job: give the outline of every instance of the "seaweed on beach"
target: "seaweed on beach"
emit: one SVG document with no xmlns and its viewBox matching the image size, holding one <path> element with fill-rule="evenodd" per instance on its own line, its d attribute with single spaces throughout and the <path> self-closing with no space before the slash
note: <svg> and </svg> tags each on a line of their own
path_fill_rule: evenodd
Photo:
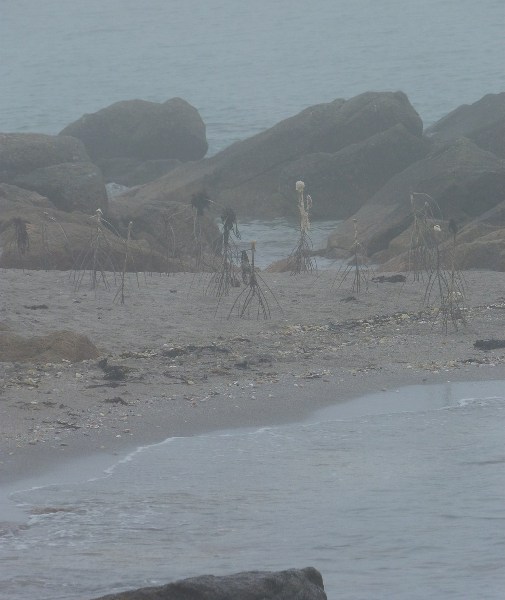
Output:
<svg viewBox="0 0 505 600">
<path fill-rule="evenodd" d="M 359 297 L 359 295 L 362 291 L 363 287 L 368 291 L 368 285 L 373 273 L 369 265 L 366 251 L 359 238 L 357 219 L 353 219 L 354 235 L 353 243 L 350 250 L 351 258 L 348 264 L 337 272 L 337 276 L 334 281 L 339 277 L 339 282 L 337 287 L 341 287 L 350 275 L 352 277 L 352 284 L 351 289 L 352 293 Z"/>
<path fill-rule="evenodd" d="M 125 302 L 125 296 L 126 274 L 129 261 L 134 265 L 134 261 L 131 249 L 131 239 L 133 223 L 131 220 L 128 225 L 126 238 L 124 240 L 124 247 L 123 266 L 120 275 L 120 281 L 118 289 L 114 298 L 115 302 L 118 298 L 122 306 Z M 134 266 L 134 270 L 137 280 L 137 286 L 139 286 L 138 274 L 136 269 Z"/>
<path fill-rule="evenodd" d="M 58 260 L 51 250 L 51 243 L 54 239 L 54 228 L 58 232 L 60 241 L 62 239 L 65 250 L 73 263 L 74 261 L 74 251 L 64 227 L 55 217 L 48 212 L 44 211 L 44 219 L 42 223 L 41 233 L 45 267 L 48 271 Z"/>
<path fill-rule="evenodd" d="M 162 232 L 159 240 L 160 244 L 164 249 L 165 261 L 165 273 L 167 276 L 170 272 L 170 259 L 176 257 L 180 258 L 177 248 L 175 232 L 173 222 L 173 216 L 167 211 L 161 211 L 159 222 Z"/>
<path fill-rule="evenodd" d="M 205 212 L 209 207 L 211 202 L 209 197 L 205 190 L 199 192 L 192 195 L 191 200 L 191 207 L 194 209 L 195 213 L 193 224 L 193 254 L 195 262 L 195 271 L 198 272 L 202 270 L 204 253 L 203 244 L 202 222 Z"/>
<path fill-rule="evenodd" d="M 28 251 L 30 246 L 30 242 L 28 230 L 27 226 L 29 222 L 19 217 L 15 217 L 17 218 L 12 219 L 12 224 L 14 228 L 15 236 L 15 241 L 17 249 L 20 255 L 25 255 Z"/>
<path fill-rule="evenodd" d="M 430 261 L 427 267 L 427 279 L 424 297 L 424 304 L 430 304 L 432 296 L 436 298 L 436 302 L 438 307 L 435 314 L 436 318 L 440 317 L 442 325 L 447 334 L 449 323 L 457 331 L 459 324 L 466 324 L 466 297 L 465 282 L 462 273 L 457 266 L 456 257 L 456 249 L 458 229 L 454 220 L 450 220 L 448 224 L 441 220 L 431 225 L 429 252 Z"/>
<path fill-rule="evenodd" d="M 297 275 L 304 272 L 311 272 L 317 270 L 317 265 L 312 256 L 313 245 L 309 235 L 310 223 L 310 217 L 309 212 L 312 207 L 312 199 L 310 195 L 304 196 L 305 183 L 302 181 L 296 181 L 296 189 L 298 196 L 298 206 L 300 219 L 299 230 L 299 236 L 297 244 L 288 258 L 288 263 L 291 267 L 291 275 Z"/>
<path fill-rule="evenodd" d="M 219 263 L 206 289 L 206 292 L 219 298 L 226 296 L 230 293 L 231 288 L 240 286 L 240 282 L 237 276 L 239 257 L 239 249 L 233 238 L 239 240 L 240 238 L 236 213 L 233 209 L 227 207 L 223 209 L 221 216 L 222 228 L 222 248 Z"/>
<path fill-rule="evenodd" d="M 255 260 L 256 242 L 252 241 L 250 250 L 251 256 L 250 261 L 246 251 L 242 252 L 241 264 L 242 276 L 245 286 L 233 303 L 228 315 L 229 319 L 234 313 L 241 318 L 256 316 L 256 318 L 271 319 L 271 311 L 267 296 L 268 293 L 274 300 L 279 309 L 283 312 L 281 307 L 275 296 L 256 270 L 255 265 Z"/>
<path fill-rule="evenodd" d="M 434 315 L 435 320 L 439 319 L 446 333 L 450 323 L 456 331 L 461 323 L 466 325 L 465 284 L 462 272 L 458 268 L 456 260 L 456 247 L 459 230 L 455 219 L 444 220 L 440 208 L 435 200 L 426 193 L 410 193 L 410 200 L 412 215 L 412 221 L 409 254 L 409 271 L 413 272 L 415 281 L 424 281 L 425 285 L 423 304 L 427 306 L 433 304 L 436 308 Z"/>
<path fill-rule="evenodd" d="M 433 267 L 436 262 L 436 240 L 434 227 L 441 222 L 442 218 L 441 212 L 439 206 L 431 196 L 423 193 L 416 193 L 412 192 L 410 196 L 411 214 L 412 222 L 410 234 L 410 239 L 408 255 L 408 271 L 413 273 L 414 281 L 418 281 L 423 280 L 425 275 L 429 275 L 433 270 Z"/>
<path fill-rule="evenodd" d="M 25 262 L 24 259 L 25 255 L 29 253 L 31 242 L 30 235 L 33 234 L 34 228 L 29 221 L 20 217 L 16 217 L 3 221 L 0 220 L 0 234 L 7 230 L 8 232 L 4 241 L 6 248 L 17 253 L 17 262 L 23 268 Z M 0 248 L 0 254 L 2 254 L 1 247 Z"/>
<path fill-rule="evenodd" d="M 113 272 L 114 282 L 116 279 L 116 265 L 114 264 L 112 248 L 107 236 L 106 220 L 104 219 L 102 209 L 97 209 L 92 219 L 91 231 L 88 244 L 76 259 L 73 271 L 74 288 L 78 290 L 82 284 L 84 278 L 87 271 L 89 271 L 91 285 L 90 286 L 92 290 L 96 290 L 100 281 L 101 281 L 106 289 L 110 288 L 108 273 Z"/>
</svg>

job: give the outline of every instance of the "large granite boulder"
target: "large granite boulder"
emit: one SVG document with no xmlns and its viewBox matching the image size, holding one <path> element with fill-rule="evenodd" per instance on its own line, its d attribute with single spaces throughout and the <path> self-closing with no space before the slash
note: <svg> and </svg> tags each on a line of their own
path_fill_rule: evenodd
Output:
<svg viewBox="0 0 505 600">
<path fill-rule="evenodd" d="M 505 199 L 494 207 L 472 219 L 467 223 L 461 225 L 456 238 L 455 255 L 455 263 L 459 269 L 482 269 L 500 271 L 505 271 Z"/>
<path fill-rule="evenodd" d="M 408 229 L 412 222 L 410 193 L 426 194 L 432 204 L 439 207 L 439 218 L 451 219 L 464 224 L 502 202 L 505 185 L 505 161 L 480 148 L 464 137 L 444 146 L 438 147 L 424 159 L 413 164 L 400 173 L 394 176 L 350 219 L 341 224 L 328 240 L 328 249 L 335 249 L 335 254 L 342 256 L 338 249 L 351 249 L 354 237 L 354 219 L 356 219 L 361 242 L 367 249 L 369 256 L 380 262 L 387 260 L 399 250 L 390 248 L 390 243 Z"/>
<path fill-rule="evenodd" d="M 297 212 L 297 205 L 294 187 L 296 181 L 303 178 L 299 175 L 294 177 L 291 183 L 292 191 L 287 197 L 278 193 L 282 174 L 290 164 L 314 153 L 333 154 L 352 144 L 359 143 L 400 123 L 412 136 L 421 136 L 423 127 L 421 120 L 403 92 L 383 93 L 367 92 L 347 101 L 339 100 L 311 107 L 263 132 L 243 142 L 237 143 L 224 150 L 220 158 L 222 162 L 215 175 L 217 201 L 233 207 L 241 214 L 256 216 L 277 216 Z M 328 212 L 320 211 L 320 217 L 335 218 L 335 208 L 330 204 Z M 316 206 L 319 198 L 307 185 L 307 190 L 312 196 Z M 330 178 L 326 196 L 331 195 L 333 183 Z M 362 174 L 355 172 L 356 181 Z"/>
<path fill-rule="evenodd" d="M 105 159 L 100 162 L 100 168 L 106 181 L 111 182 L 128 187 L 132 187 L 148 183 L 165 175 L 183 163 L 177 159 L 159 159 L 143 161 L 134 158 L 122 157 L 117 158 Z"/>
<path fill-rule="evenodd" d="M 34 191 L 48 198 L 59 209 L 67 211 L 79 210 L 88 213 L 94 213 L 97 208 L 107 212 L 107 194 L 102 176 L 98 168 L 91 163 L 82 142 L 69 136 L 56 136 L 28 133 L 1 133 L 0 138 L 0 183 L 6 183 Z"/>
<path fill-rule="evenodd" d="M 442 233 L 439 249 L 443 264 L 452 263 L 453 254 L 456 268 L 463 270 L 472 269 L 480 269 L 500 271 L 505 271 L 505 199 L 488 211 L 465 223 L 460 223 L 455 239 L 448 229 L 448 222 L 441 221 Z M 382 271 L 409 271 L 410 260 L 409 249 L 411 238 L 410 230 L 406 230 L 389 243 L 389 253 L 394 255 L 388 260 L 380 265 Z"/>
<path fill-rule="evenodd" d="M 323 195 L 320 204 L 318 196 L 307 186 L 307 192 L 312 195 L 315 207 L 322 206 L 318 215 L 322 218 L 334 218 L 339 209 L 330 200 L 335 192 L 334 185 L 332 155 L 353 144 L 358 144 L 399 124 L 404 127 L 403 133 L 396 132 L 389 134 L 391 144 L 395 135 L 400 138 L 403 150 L 410 143 L 410 154 L 401 157 L 393 150 L 389 170 L 395 172 L 404 168 L 409 156 L 416 161 L 424 143 L 414 144 L 411 137 L 421 138 L 423 126 L 421 119 L 402 92 L 368 92 L 346 101 L 341 99 L 311 107 L 246 140 L 236 143 L 209 159 L 180 166 L 160 179 L 138 189 L 129 201 L 139 204 L 160 200 L 186 202 L 194 194 L 205 188 L 217 205 L 233 207 L 240 217 L 265 218 L 296 213 L 297 208 L 294 187 L 297 180 L 302 179 L 295 164 L 303 165 L 305 157 L 309 169 L 317 170 L 317 159 L 325 155 L 329 171 L 316 174 L 323 181 L 328 181 L 324 192 L 322 182 L 317 190 Z M 360 181 L 368 176 L 360 170 L 366 164 L 364 158 L 352 177 L 349 173 L 347 186 L 365 187 Z M 372 151 L 373 143 L 387 145 L 386 139 L 371 142 L 367 149 L 361 149 L 363 156 Z M 293 175 L 288 194 L 287 174 Z M 345 153 L 338 159 L 343 166 L 347 159 Z M 359 157 L 360 149 L 348 151 Z M 400 160 L 394 167 L 395 157 Z"/>
<path fill-rule="evenodd" d="M 90 162 L 83 143 L 69 136 L 56 136 L 34 133 L 0 133 L 0 181 L 8 183 L 21 174 L 25 174 L 37 169 L 56 164 L 71 162 Z"/>
<path fill-rule="evenodd" d="M 7 268 L 48 269 L 86 269 L 92 267 L 93 255 L 90 249 L 96 228 L 96 217 L 78 212 L 68 212 L 59 210 L 46 198 L 25 189 L 0 183 L 0 267 Z M 102 248 L 107 247 L 106 253 L 100 255 L 99 260 L 105 270 L 119 270 L 124 252 L 124 242 L 112 232 L 103 226 L 104 232 L 100 242 Z M 143 250 L 147 254 L 149 250 L 146 246 Z"/>
<path fill-rule="evenodd" d="M 294 184 L 299 179 L 303 180 L 311 195 L 315 199 L 311 212 L 313 218 L 325 218 L 344 219 L 352 215 L 365 203 L 394 175 L 425 156 L 431 147 L 427 140 L 409 132 L 403 124 L 397 124 L 391 128 L 370 137 L 363 141 L 349 145 L 335 153 L 320 153 L 308 154 L 291 163 L 281 171 L 279 178 L 279 192 L 288 202 L 295 203 Z"/>
<path fill-rule="evenodd" d="M 200 160 L 207 152 L 207 146 L 205 126 L 196 108 L 180 98 L 173 98 L 163 103 L 156 103 L 138 99 L 118 102 L 92 114 L 87 114 L 63 129 L 60 135 L 76 137 L 83 142 L 91 159 L 99 165 L 101 161 L 116 158 L 132 158 L 140 161 L 166 159 L 177 159 L 183 161 Z"/>
<path fill-rule="evenodd" d="M 505 158 L 505 92 L 497 94 L 488 94 L 476 102 L 470 105 L 463 105 L 448 114 L 427 129 L 426 134 L 436 140 L 444 142 L 466 136 L 479 146 Z"/>
<path fill-rule="evenodd" d="M 13 181 L 16 186 L 31 190 L 49 198 L 56 208 L 66 211 L 80 211 L 86 213 L 94 213 L 98 208 L 107 213 L 107 196 L 103 179 L 100 170 L 90 162 L 67 162 L 39 168 L 28 173 L 17 176 Z"/>
<path fill-rule="evenodd" d="M 314 568 L 309 567 L 301 570 L 294 569 L 276 572 L 244 572 L 228 576 L 217 577 L 208 575 L 181 580 L 163 586 L 146 588 L 104 596 L 95 600 L 326 600 L 326 595 L 321 574 Z"/>
<path fill-rule="evenodd" d="M 209 268 L 214 258 L 221 248 L 221 234 L 215 221 L 207 212 L 199 218 L 189 202 L 184 203 L 168 201 L 161 199 L 145 204 L 138 205 L 127 202 L 128 195 L 136 193 L 133 190 L 111 200 L 111 212 L 120 224 L 124 227 L 131 221 L 135 223 L 136 236 L 145 240 L 155 248 L 163 248 L 163 252 L 173 257 L 196 257 L 200 247 L 209 257 Z M 204 266 L 200 265 L 203 270 L 207 270 Z"/>
<path fill-rule="evenodd" d="M 505 272 L 505 227 L 502 227 L 490 233 L 479 237 L 472 242 L 464 243 L 466 242 L 458 243 L 456 248 L 455 257 L 457 268 L 462 269 L 481 269 Z"/>
</svg>

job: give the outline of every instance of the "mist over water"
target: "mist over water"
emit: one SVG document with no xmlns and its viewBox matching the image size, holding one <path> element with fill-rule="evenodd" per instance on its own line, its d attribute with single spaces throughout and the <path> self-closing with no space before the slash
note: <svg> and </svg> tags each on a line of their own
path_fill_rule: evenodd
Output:
<svg viewBox="0 0 505 600">
<path fill-rule="evenodd" d="M 404 90 L 427 126 L 461 104 L 474 102 L 485 94 L 505 90 L 503 0 L 428 0 L 407 2 L 403 0 L 367 1 L 321 0 L 317 3 L 298 0 L 258 0 L 251 2 L 176 0 L 92 0 L 68 2 L 64 0 L 0 0 L 0 131 L 32 131 L 55 133 L 85 113 L 93 112 L 119 100 L 138 98 L 159 102 L 178 95 L 198 108 L 206 124 L 211 154 L 237 140 L 247 138 L 308 106 L 341 97 L 347 98 L 368 90 Z"/>
</svg>

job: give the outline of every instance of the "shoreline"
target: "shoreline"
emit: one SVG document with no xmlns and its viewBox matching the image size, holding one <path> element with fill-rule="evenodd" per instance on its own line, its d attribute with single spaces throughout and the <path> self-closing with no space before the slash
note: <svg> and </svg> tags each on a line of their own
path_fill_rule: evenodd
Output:
<svg viewBox="0 0 505 600">
<path fill-rule="evenodd" d="M 129 457 L 138 452 L 165 442 L 173 438 L 202 436 L 268 427 L 280 427 L 294 423 L 302 423 L 313 415 L 337 409 L 338 405 L 346 404 L 361 399 L 371 398 L 375 395 L 392 394 L 408 390 L 412 387 L 438 388 L 444 385 L 466 385 L 473 387 L 480 382 L 484 385 L 502 384 L 505 389 L 505 369 L 499 369 L 502 378 L 498 379 L 488 377 L 497 374 L 494 369 L 481 369 L 471 375 L 480 377 L 469 379 L 461 374 L 450 380 L 445 377 L 446 371 L 428 381 L 425 377 L 421 382 L 412 380 L 398 380 L 398 384 L 388 388 L 377 388 L 382 381 L 375 378 L 364 383 L 362 392 L 352 391 L 344 397 L 329 399 L 329 390 L 335 390 L 336 382 L 328 380 L 320 390 L 311 389 L 310 393 L 323 391 L 323 399 L 310 406 L 304 401 L 301 412 L 295 414 L 291 411 L 265 415 L 263 420 L 254 424 L 243 422 L 238 414 L 226 427 L 220 425 L 186 423 L 175 428 L 178 432 L 167 437 L 152 437 L 152 432 L 142 431 L 147 438 L 120 441 L 111 438 L 110 432 L 100 441 L 111 444 L 108 451 L 102 446 L 90 448 L 88 441 L 82 445 L 77 442 L 70 446 L 66 452 L 53 446 L 42 448 L 35 454 L 28 449 L 15 457 L 3 474 L 0 495 L 0 530 L 20 526 L 27 522 L 28 514 L 17 506 L 11 496 L 19 492 L 45 486 L 76 483 L 106 476 L 108 471 Z"/>
<path fill-rule="evenodd" d="M 95 437 L 73 438 L 70 443 L 62 445 L 39 445 L 36 452 L 29 444 L 10 456 L 4 456 L 1 465 L 2 487 L 16 488 L 19 483 L 28 481 L 37 486 L 40 479 L 46 482 L 55 473 L 63 473 L 64 466 L 95 459 L 108 466 L 141 448 L 162 443 L 170 438 L 203 436 L 236 430 L 280 426 L 303 422 L 313 414 L 378 393 L 394 393 L 413 386 L 436 386 L 446 384 L 474 384 L 480 382 L 484 384 L 505 380 L 505 366 L 495 368 L 480 367 L 462 372 L 444 372 L 425 377 L 408 374 L 386 382 L 383 375 L 376 375 L 366 380 L 335 381 L 327 378 L 324 382 L 312 382 L 308 388 L 298 390 L 296 399 L 290 391 L 290 403 L 265 410 L 265 397 L 260 397 L 245 410 L 225 414 L 220 410 L 214 411 L 211 420 L 206 412 L 195 419 L 194 413 L 184 414 L 175 421 L 168 423 L 161 421 L 159 412 L 155 412 L 144 423 L 143 427 L 133 435 L 120 437 L 110 429 L 103 430 Z M 255 412 L 260 406 L 262 410 L 261 416 L 251 417 L 251 411 Z M 166 425 L 170 432 L 169 436 L 161 432 Z"/>
<path fill-rule="evenodd" d="M 216 301 L 201 293 L 203 286 L 192 273 L 153 278 L 141 289 L 130 288 L 125 306 L 113 305 L 114 290 L 74 290 L 65 273 L 4 271 L 5 301 L 0 324 L 19 335 L 43 335 L 56 329 L 67 329 L 86 334 L 110 362 L 130 369 L 126 381 L 106 382 L 95 358 L 81 363 L 0 363 L 0 434 L 0 478 L 3 487 L 47 474 L 79 458 L 123 456 L 138 447 L 158 443 L 170 437 L 191 436 L 232 429 L 271 426 L 301 421 L 317 410 L 364 395 L 411 385 L 466 381 L 505 380 L 505 349 L 482 352 L 472 347 L 475 339 L 505 338 L 505 273 L 468 272 L 468 326 L 444 334 L 437 325 L 418 314 L 420 286 L 378 284 L 352 302 L 345 301 L 350 291 L 330 288 L 336 273 L 323 271 L 318 277 L 261 273 L 283 306 L 284 313 L 273 313 L 269 321 L 213 318 Z M 47 309 L 32 312 L 23 305 L 45 304 Z"/>
</svg>

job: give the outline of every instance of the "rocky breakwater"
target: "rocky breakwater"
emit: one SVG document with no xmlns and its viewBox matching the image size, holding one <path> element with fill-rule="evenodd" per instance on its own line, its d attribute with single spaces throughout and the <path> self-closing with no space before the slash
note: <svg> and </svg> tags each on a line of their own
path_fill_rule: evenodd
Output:
<svg viewBox="0 0 505 600">
<path fill-rule="evenodd" d="M 81 140 L 93 162 L 99 166 L 107 182 L 113 182 L 128 186 L 139 185 L 160 177 L 182 163 L 202 159 L 207 152 L 206 127 L 197 109 L 181 98 L 172 98 L 163 103 L 159 103 L 136 99 L 117 102 L 94 113 L 85 115 L 67 126 L 60 132 L 60 136 L 72 136 Z"/>
<path fill-rule="evenodd" d="M 0 267 L 38 268 L 71 268 L 89 238 L 90 218 L 99 211 L 104 216 L 108 214 L 108 201 L 104 182 L 99 169 L 91 162 L 81 141 L 68 136 L 55 136 L 32 133 L 0 133 Z"/>
<path fill-rule="evenodd" d="M 414 238 L 415 216 L 427 217 L 440 234 L 436 241 L 442 251 L 450 248 L 458 268 L 479 268 L 505 270 L 505 161 L 500 132 L 505 128 L 505 93 L 486 96 L 471 106 L 460 107 L 432 126 L 425 137 L 430 146 L 428 154 L 392 177 L 329 237 L 327 250 L 333 255 L 343 257 L 353 245 L 356 225 L 360 241 L 372 261 L 380 264 L 384 270 L 408 269 Z"/>
<path fill-rule="evenodd" d="M 144 207 L 168 201 L 180 201 L 205 189 L 218 206 L 228 206 L 234 209 L 240 217 L 266 218 L 296 214 L 297 206 L 294 185 L 297 180 L 303 180 L 314 200 L 312 217 L 327 219 L 345 218 L 353 213 L 392 176 L 427 154 L 430 145 L 422 137 L 423 123 L 403 92 L 368 92 L 347 100 L 337 99 L 332 102 L 313 106 L 248 139 L 234 144 L 211 158 L 180 166 L 163 177 L 124 196 L 123 208 L 127 211 L 142 211 Z"/>
<path fill-rule="evenodd" d="M 232 575 L 216 577 L 208 575 L 181 580 L 159 587 L 143 588 L 104 596 L 95 600 L 231 600 L 326 600 L 326 595 L 321 574 L 315 568 L 309 567 L 301 570 L 294 569 L 276 572 L 243 572 Z"/>
<path fill-rule="evenodd" d="M 195 240 L 195 214 L 187 197 L 182 204 L 164 202 L 141 215 L 116 211 L 108 201 L 104 178 L 99 167 L 92 160 L 105 167 L 114 163 L 132 176 L 122 183 L 132 184 L 132 179 L 142 177 L 153 178 L 180 161 L 202 158 L 207 149 L 204 125 L 197 111 L 183 100 L 177 98 L 161 104 L 136 100 L 120 102 L 92 115 L 86 115 L 56 136 L 37 134 L 0 134 L 0 266 L 10 268 L 83 270 L 108 271 L 149 271 L 170 272 L 201 269 L 194 255 L 213 252 L 219 236 L 218 229 L 212 220 L 204 216 L 198 220 L 199 239 Z"/>
<path fill-rule="evenodd" d="M 443 232 L 441 246 L 453 243 L 448 222 L 454 223 L 458 231 L 455 255 L 460 268 L 478 268 L 505 269 L 505 238 L 501 204 L 504 200 L 505 178 L 502 141 L 505 118 L 505 94 L 488 94 L 472 105 L 458 108 L 423 133 L 423 123 L 403 92 L 368 92 L 349 99 L 313 106 L 253 137 L 233 145 L 211 158 L 180 166 L 165 176 L 123 196 L 120 211 L 135 218 L 142 218 L 143 213 L 157 211 L 165 202 L 179 202 L 205 189 L 217 207 L 229 206 L 235 210 L 239 219 L 246 217 L 265 219 L 280 216 L 296 215 L 295 181 L 303 180 L 313 200 L 312 219 L 343 219 L 344 223 L 329 237 L 326 253 L 337 258 L 347 258 L 353 245 L 356 220 L 362 246 L 372 261 L 392 270 L 408 268 L 413 216 L 411 198 L 413 193 L 420 205 L 429 200 Z"/>
<path fill-rule="evenodd" d="M 2 190 L 4 206 L 15 194 L 22 203 L 28 201 L 21 187 L 49 200 L 54 210 L 91 212 L 99 205 L 119 233 L 110 245 L 124 255 L 124 242 L 131 222 L 131 240 L 141 247 L 135 259 L 136 269 L 169 271 L 202 269 L 202 260 L 195 260 L 195 251 L 212 252 L 220 235 L 215 222 L 226 206 L 234 209 L 239 219 L 297 216 L 296 181 L 302 180 L 313 200 L 311 219 L 344 219 L 343 224 L 329 237 L 326 254 L 340 258 L 349 256 L 357 224 L 361 245 L 371 260 L 390 270 L 406 269 L 409 265 L 409 246 L 412 240 L 413 198 L 421 207 L 426 201 L 443 234 L 439 241 L 442 249 L 453 242 L 459 268 L 505 269 L 505 225 L 504 216 L 505 164 L 501 133 L 505 126 L 505 94 L 489 94 L 473 105 L 458 108 L 423 133 L 423 122 L 403 92 L 368 92 L 347 100 L 340 99 L 311 107 L 246 140 L 238 142 L 209 159 L 201 158 L 206 151 L 205 127 L 197 111 L 183 100 L 173 99 L 160 105 L 139 100 L 120 102 L 67 126 L 60 136 L 5 134 L 0 139 L 0 180 L 9 185 Z M 75 169 L 93 168 L 88 155 L 104 169 L 121 164 L 129 174 L 153 161 L 169 161 L 172 171 L 152 182 L 131 189 L 106 203 L 102 179 L 97 196 L 85 190 L 97 181 L 90 175 L 78 189 Z M 51 225 L 60 242 L 59 250 L 50 252 L 61 257 L 44 268 L 70 268 L 76 260 L 62 259 L 66 246 L 73 246 L 81 257 L 90 238 L 88 216 L 86 234 L 74 235 L 70 245 L 68 231 Z M 0 260 L 1 265 L 40 268 L 41 260 L 27 260 L 28 252 L 9 253 L 17 234 L 12 228 Z M 48 254 L 47 227 L 39 225 L 40 252 L 30 243 L 31 255 Z M 208 197 L 203 216 L 192 208 L 192 199 Z M 48 219 L 40 197 L 30 198 L 32 220 L 36 205 L 42 208 L 42 218 Z M 62 171 L 75 177 L 54 183 Z M 7 221 L 5 217 L 0 227 L 3 240 Z M 151 178 L 160 173 L 147 167 Z M 58 214 L 58 220 L 72 220 Z"/>
</svg>

